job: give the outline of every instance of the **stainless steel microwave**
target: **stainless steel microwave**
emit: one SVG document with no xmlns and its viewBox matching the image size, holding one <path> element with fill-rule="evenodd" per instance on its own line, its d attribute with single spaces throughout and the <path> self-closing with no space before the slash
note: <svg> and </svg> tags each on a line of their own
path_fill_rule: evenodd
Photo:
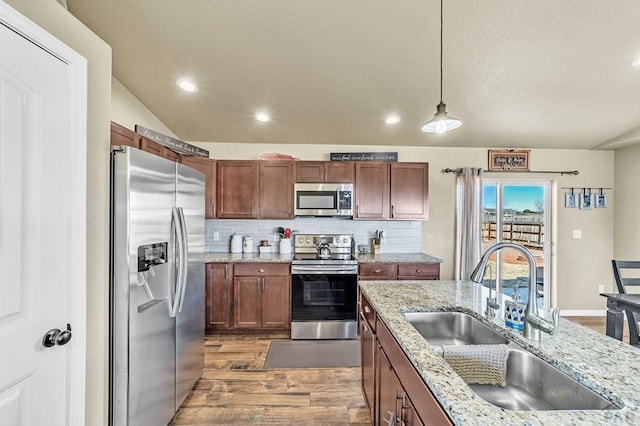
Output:
<svg viewBox="0 0 640 426">
<path fill-rule="evenodd" d="M 294 216 L 310 216 L 353 217 L 353 184 L 347 183 L 296 183 L 294 187 L 294 202 L 295 206 L 294 211 Z"/>
</svg>

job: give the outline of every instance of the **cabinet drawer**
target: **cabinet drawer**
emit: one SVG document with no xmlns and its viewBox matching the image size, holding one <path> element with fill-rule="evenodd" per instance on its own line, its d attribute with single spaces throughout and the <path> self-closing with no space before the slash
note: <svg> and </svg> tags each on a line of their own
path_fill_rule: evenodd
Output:
<svg viewBox="0 0 640 426">
<path fill-rule="evenodd" d="M 365 280 L 395 280 L 396 278 L 397 264 L 393 263 L 365 263 L 359 265 L 359 278 Z"/>
<path fill-rule="evenodd" d="M 365 296 L 361 292 L 360 296 L 361 298 L 360 302 L 361 304 L 361 315 L 365 318 L 367 323 L 369 327 L 374 334 L 376 331 L 376 312 L 372 307 L 370 303 Z"/>
<path fill-rule="evenodd" d="M 243 263 L 234 265 L 234 276 L 289 276 L 289 264 L 283 263 Z"/>
<path fill-rule="evenodd" d="M 407 264 L 398 264 L 398 279 L 419 279 L 432 280 L 439 279 L 439 273 L 440 265 L 437 263 L 409 263 Z"/>
</svg>

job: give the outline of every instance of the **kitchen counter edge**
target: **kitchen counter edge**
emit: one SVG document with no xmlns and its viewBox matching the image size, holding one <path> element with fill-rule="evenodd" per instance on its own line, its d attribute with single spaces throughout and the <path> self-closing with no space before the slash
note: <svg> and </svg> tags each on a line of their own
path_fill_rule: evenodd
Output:
<svg viewBox="0 0 640 426">
<path fill-rule="evenodd" d="M 640 409 L 640 383 L 634 380 L 630 381 L 628 377 L 640 377 L 637 349 L 561 317 L 559 333 L 554 336 L 545 335 L 542 342 L 532 342 L 506 328 L 498 311 L 494 320 L 487 320 L 482 314 L 488 290 L 480 285 L 465 281 L 359 281 L 360 288 L 445 411 L 455 424 L 466 425 L 508 424 L 539 425 L 557 424 L 570 425 L 583 425 L 640 424 L 640 415 L 635 413 Z M 509 411 L 493 405 L 479 398 L 403 316 L 403 312 L 417 312 L 421 311 L 456 311 L 469 313 L 510 339 L 606 398 L 624 406 L 617 410 L 593 410 Z"/>
<path fill-rule="evenodd" d="M 293 259 L 293 254 L 267 253 L 263 254 L 255 253 L 244 253 L 208 252 L 204 254 L 204 263 L 249 262 L 290 263 Z M 357 258 L 358 263 L 370 263 L 374 262 L 389 263 L 443 263 L 442 259 L 423 253 L 383 253 L 374 255 L 358 255 Z"/>
</svg>

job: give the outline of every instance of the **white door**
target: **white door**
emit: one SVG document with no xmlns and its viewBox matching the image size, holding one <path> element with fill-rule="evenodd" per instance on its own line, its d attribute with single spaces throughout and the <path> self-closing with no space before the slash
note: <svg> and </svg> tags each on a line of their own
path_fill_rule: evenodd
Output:
<svg viewBox="0 0 640 426">
<path fill-rule="evenodd" d="M 76 69 L 65 60 L 47 51 L 58 49 L 55 43 L 47 46 L 50 36 L 0 2 L 0 131 L 0 343 L 0 426 L 77 424 L 83 416 L 84 395 L 78 384 L 84 386 L 84 317 L 78 314 L 85 309 L 85 262 L 86 160 L 78 161 L 86 155 L 86 136 L 79 137 L 78 128 L 84 133 L 85 124 L 77 125 L 77 82 Z M 72 327 L 71 334 L 52 333 L 51 347 L 44 347 L 43 336 L 51 329 L 67 330 L 67 323 Z M 80 402 L 72 400 L 79 395 L 83 398 Z"/>
</svg>

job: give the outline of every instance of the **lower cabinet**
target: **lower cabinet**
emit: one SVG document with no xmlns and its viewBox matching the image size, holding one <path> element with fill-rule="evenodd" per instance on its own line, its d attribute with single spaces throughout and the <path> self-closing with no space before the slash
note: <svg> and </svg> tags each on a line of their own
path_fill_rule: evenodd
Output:
<svg viewBox="0 0 640 426">
<path fill-rule="evenodd" d="M 417 414 L 414 407 L 394 371 L 389 360 L 380 345 L 377 345 L 377 353 L 378 365 L 377 374 L 379 386 L 379 409 L 377 415 L 379 420 L 379 424 L 391 424 L 407 426 L 416 425 L 424 425 Z"/>
<path fill-rule="evenodd" d="M 282 329 L 286 330 L 290 329 L 290 280 L 289 264 L 277 263 L 258 263 L 244 264 L 222 263 L 208 263 L 206 267 L 206 286 L 207 290 L 206 317 L 206 333 L 214 333 L 237 330 Z"/>
<path fill-rule="evenodd" d="M 362 388 L 374 425 L 401 425 L 405 426 L 416 425 L 452 425 L 451 421 L 382 321 L 375 313 L 364 295 L 360 294 L 360 320 L 362 367 Z M 374 373 L 373 379 L 371 375 L 372 369 Z"/>
<path fill-rule="evenodd" d="M 375 366 L 376 344 L 374 331 L 368 323 L 364 315 L 360 314 L 360 321 L 361 357 L 361 377 L 363 394 L 368 405 L 372 408 L 372 413 L 375 403 Z"/>
<path fill-rule="evenodd" d="M 290 329 L 290 276 L 288 264 L 261 264 L 235 264 L 234 269 L 233 290 L 234 296 L 233 311 L 233 327 L 237 329 Z"/>
<path fill-rule="evenodd" d="M 208 333 L 224 330 L 232 329 L 231 314 L 231 300 L 233 281 L 232 277 L 233 271 L 233 265 L 228 263 L 212 263 L 206 265 L 206 329 Z"/>
<path fill-rule="evenodd" d="M 361 263 L 359 266 L 359 280 L 436 280 L 440 279 L 440 263 L 397 263 L 375 262 L 369 263 Z"/>
</svg>

